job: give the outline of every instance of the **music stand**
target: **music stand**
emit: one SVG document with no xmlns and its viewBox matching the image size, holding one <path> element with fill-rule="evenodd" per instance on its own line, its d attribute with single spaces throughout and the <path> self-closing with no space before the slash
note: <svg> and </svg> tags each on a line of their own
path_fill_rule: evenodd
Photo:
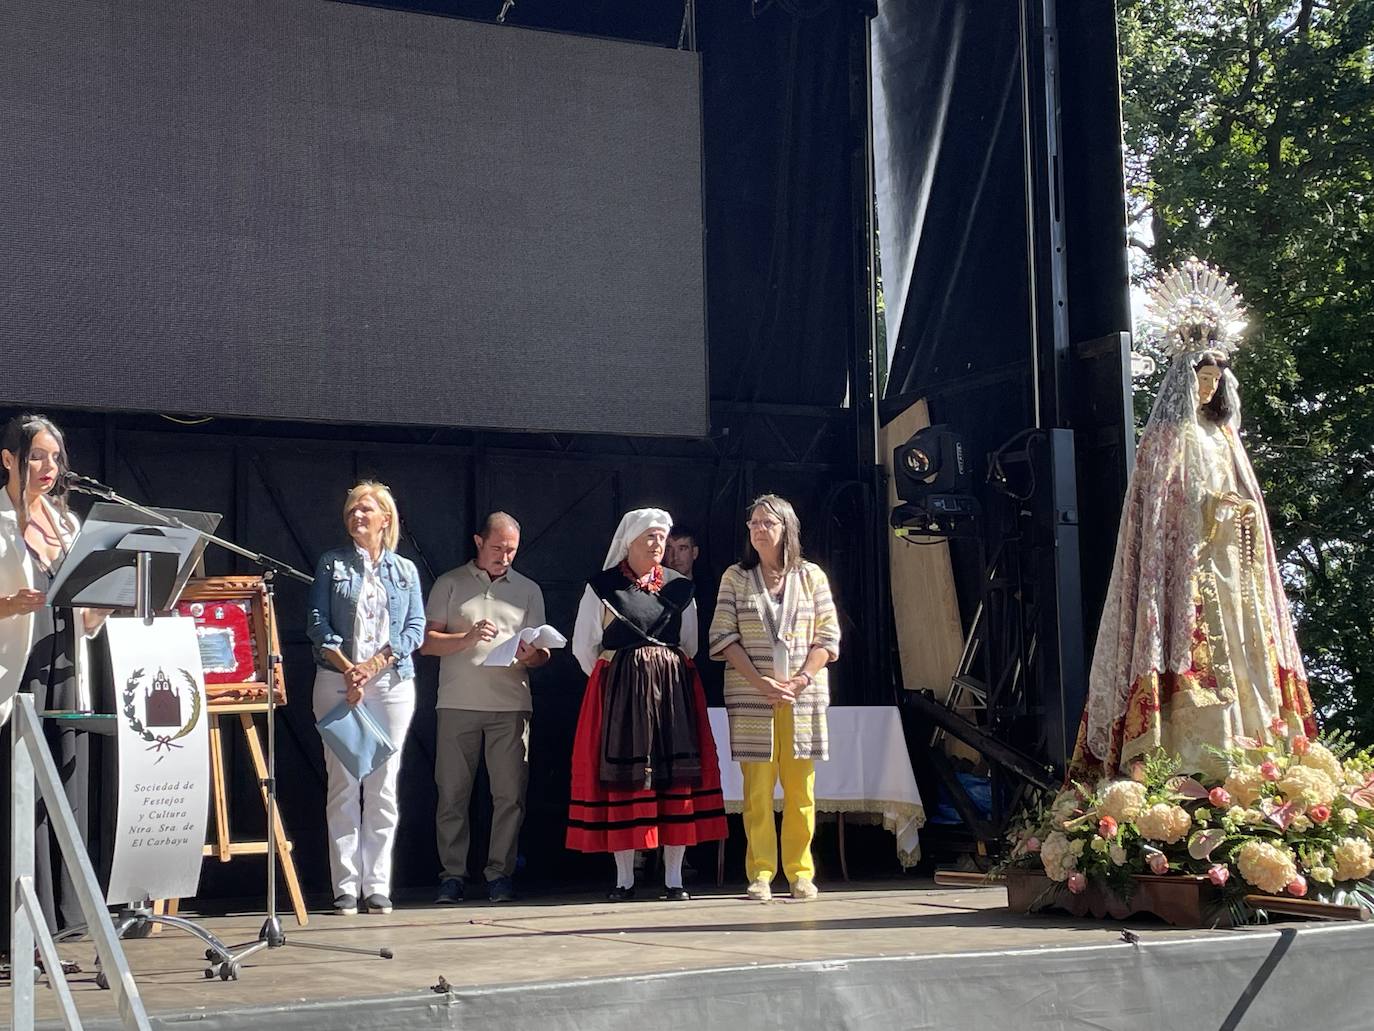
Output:
<svg viewBox="0 0 1374 1031">
<path fill-rule="evenodd" d="M 152 523 L 134 517 L 114 504 L 95 504 L 55 573 L 47 594 L 48 604 L 58 608 L 134 609 L 135 615 L 150 625 L 156 612 L 171 610 L 207 544 L 204 534 L 215 528 L 221 517 L 213 513 L 152 510 L 162 520 L 190 518 L 206 527 L 206 531 L 162 522 Z M 116 921 L 116 937 L 146 937 L 156 922 L 184 930 L 208 946 L 207 955 L 226 962 L 232 959 L 231 949 L 211 932 L 190 920 L 179 916 L 152 913 L 151 899 L 146 898 L 121 906 Z M 57 940 L 70 940 L 87 932 L 83 924 L 62 931 Z M 96 978 L 102 988 L 109 985 L 102 969 Z"/>
<path fill-rule="evenodd" d="M 51 606 L 105 609 L 131 609 L 148 623 L 154 613 L 171 610 L 205 549 L 207 537 L 220 522 L 220 514 L 156 509 L 147 510 L 161 521 L 141 519 L 116 504 L 95 504 L 54 575 L 47 597 Z M 188 519 L 198 525 L 186 525 Z"/>
</svg>

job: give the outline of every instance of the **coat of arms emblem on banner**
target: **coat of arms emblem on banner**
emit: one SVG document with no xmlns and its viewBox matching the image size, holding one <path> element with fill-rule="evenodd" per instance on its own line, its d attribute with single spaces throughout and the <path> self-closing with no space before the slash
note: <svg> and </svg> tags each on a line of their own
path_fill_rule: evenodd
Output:
<svg viewBox="0 0 1374 1031">
<path fill-rule="evenodd" d="M 173 670 L 187 690 L 181 690 L 162 668 L 158 668 L 148 684 L 145 668 L 134 669 L 126 683 L 122 698 L 124 716 L 131 730 L 148 744 L 148 750 L 160 752 L 182 747 L 175 743 L 193 730 L 201 717 L 202 707 L 200 687 L 194 675 L 187 669 Z M 189 712 L 183 721 L 183 714 L 189 704 Z"/>
</svg>

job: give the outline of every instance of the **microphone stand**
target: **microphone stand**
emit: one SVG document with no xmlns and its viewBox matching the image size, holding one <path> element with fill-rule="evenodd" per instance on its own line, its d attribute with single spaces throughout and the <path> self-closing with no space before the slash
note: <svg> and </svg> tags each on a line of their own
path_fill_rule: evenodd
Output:
<svg viewBox="0 0 1374 1031">
<path fill-rule="evenodd" d="M 68 489 L 123 506 L 139 513 L 151 521 L 195 533 L 207 541 L 249 560 L 264 569 L 278 571 L 308 585 L 314 584 L 313 577 L 283 562 L 263 553 L 256 553 L 201 529 L 189 526 L 181 520 L 162 511 L 142 505 L 117 493 L 114 489 L 89 478 L 69 476 L 67 482 Z"/>
<path fill-rule="evenodd" d="M 225 949 L 206 949 L 205 958 L 211 964 L 204 972 L 207 980 L 219 975 L 222 981 L 238 980 L 244 959 L 263 949 L 279 949 L 289 944 L 297 947 L 390 959 L 395 955 L 388 946 L 375 949 L 288 940 L 277 912 L 277 827 L 278 809 L 275 772 L 277 695 L 274 686 L 280 681 L 281 654 L 271 648 L 271 637 L 269 633 L 267 693 L 267 776 L 260 781 L 267 801 L 267 828 L 266 859 L 267 875 L 266 918 L 255 940 Z M 279 572 L 311 586 L 313 577 L 271 556 L 249 550 L 201 529 L 189 526 L 175 517 L 125 498 L 106 485 L 85 477 L 69 476 L 67 483 L 69 489 L 127 507 L 156 522 L 197 533 L 207 541 L 245 558 L 262 568 L 267 608 L 275 624 L 276 614 L 274 588 L 275 575 Z"/>
</svg>

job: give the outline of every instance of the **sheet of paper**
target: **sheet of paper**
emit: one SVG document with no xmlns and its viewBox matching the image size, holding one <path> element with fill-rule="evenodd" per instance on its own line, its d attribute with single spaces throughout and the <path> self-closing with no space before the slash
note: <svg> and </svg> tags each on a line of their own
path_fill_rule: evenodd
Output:
<svg viewBox="0 0 1374 1031">
<path fill-rule="evenodd" d="M 516 660 L 518 644 L 522 641 L 535 648 L 557 649 L 566 646 L 567 639 L 551 625 L 545 624 L 538 627 L 525 627 L 518 633 L 495 645 L 482 664 L 489 667 L 510 667 Z"/>
</svg>

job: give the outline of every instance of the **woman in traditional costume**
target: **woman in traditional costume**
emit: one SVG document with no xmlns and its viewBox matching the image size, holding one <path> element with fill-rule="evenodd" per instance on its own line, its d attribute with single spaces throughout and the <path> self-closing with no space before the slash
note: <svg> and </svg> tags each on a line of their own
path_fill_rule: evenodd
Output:
<svg viewBox="0 0 1374 1031">
<path fill-rule="evenodd" d="M 665 542 L 673 521 L 668 513 L 653 508 L 630 511 L 621 520 L 600 573 L 587 583 L 576 620 L 571 650 L 589 677 L 578 721 L 574 746 L 567 846 L 576 851 L 614 853 L 617 872 L 616 886 L 607 896 L 614 902 L 634 898 L 634 851 L 664 846 L 666 899 L 682 902 L 690 898 L 681 881 L 685 847 L 727 836 L 717 756 L 700 679 L 691 661 L 699 638 L 692 580 L 662 566 Z"/>
<path fill-rule="evenodd" d="M 1211 749 L 1226 749 L 1246 738 L 1264 740 L 1275 720 L 1311 735 L 1316 731 L 1305 673 L 1279 571 L 1262 494 L 1240 436 L 1239 392 L 1228 362 L 1244 324 L 1238 295 L 1222 274 L 1193 258 L 1165 276 L 1150 294 L 1150 315 L 1172 360 L 1140 442 L 1119 531 L 1115 561 L 1091 667 L 1088 698 L 1070 773 L 1076 779 L 1130 772 L 1131 765 L 1160 747 L 1180 758 L 1186 771 L 1216 773 L 1219 763 Z"/>
</svg>

